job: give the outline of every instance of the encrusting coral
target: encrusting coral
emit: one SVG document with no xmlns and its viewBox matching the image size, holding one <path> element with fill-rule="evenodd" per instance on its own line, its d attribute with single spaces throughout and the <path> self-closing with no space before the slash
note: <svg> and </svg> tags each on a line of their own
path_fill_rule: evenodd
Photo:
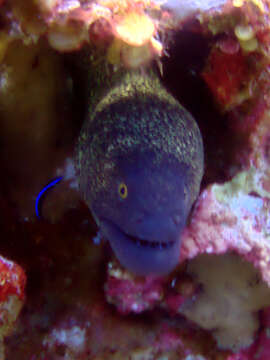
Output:
<svg viewBox="0 0 270 360">
<path fill-rule="evenodd" d="M 191 302 L 186 302 L 180 312 L 204 328 L 212 330 L 215 338 L 219 347 L 224 348 L 231 347 L 235 351 L 242 347 L 248 347 L 253 341 L 254 333 L 258 330 L 259 324 L 258 310 L 269 305 L 270 297 L 270 290 L 266 284 L 261 280 L 259 274 L 250 263 L 246 262 L 238 256 L 234 254 L 227 254 L 222 256 L 210 255 L 205 254 L 198 257 L 189 263 L 187 271 L 202 288 Z"/>
</svg>

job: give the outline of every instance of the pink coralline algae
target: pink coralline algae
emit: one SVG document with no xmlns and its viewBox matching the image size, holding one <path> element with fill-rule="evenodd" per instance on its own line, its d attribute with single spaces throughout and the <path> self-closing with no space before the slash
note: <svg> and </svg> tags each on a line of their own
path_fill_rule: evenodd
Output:
<svg viewBox="0 0 270 360">
<path fill-rule="evenodd" d="M 213 185 L 202 193 L 197 203 L 190 226 L 185 230 L 181 255 L 181 260 L 190 259 L 202 253 L 221 254 L 230 251 L 234 251 L 245 258 L 259 268 L 265 281 L 270 283 L 270 270 L 269 265 L 266 260 L 270 253 L 270 247 L 267 239 L 265 236 L 269 222 L 268 215 L 270 208 L 270 201 L 266 198 L 261 198 L 250 193 L 256 189 L 253 184 L 255 174 L 251 168 L 250 172 L 242 173 L 236 176 L 232 182 L 224 185 Z M 246 189 L 241 187 L 245 183 Z"/>
<path fill-rule="evenodd" d="M 200 254 L 223 254 L 232 250 L 250 262 L 259 270 L 264 281 L 270 286 L 270 265 L 268 260 L 270 256 L 269 229 L 270 221 L 269 212 L 270 208 L 269 175 L 268 133 L 269 129 L 269 110 L 265 110 L 259 113 L 260 119 L 256 127 L 250 138 L 251 149 L 248 159 L 249 167 L 244 171 L 238 173 L 232 180 L 221 185 L 214 184 L 207 187 L 201 194 L 195 206 L 190 224 L 183 233 L 183 243 L 181 251 L 181 261 L 191 259 Z"/>
<path fill-rule="evenodd" d="M 131 312 L 140 313 L 146 310 L 152 309 L 156 304 L 160 302 L 163 297 L 163 286 L 164 280 L 161 278 L 153 278 L 149 277 L 135 280 L 132 275 L 125 270 L 116 272 L 111 269 L 108 271 L 112 274 L 108 279 L 105 290 L 108 301 L 115 304 L 119 312 L 123 313 L 123 314 Z M 126 279 L 124 273 L 128 274 Z"/>
<path fill-rule="evenodd" d="M 137 313 L 138 314 L 156 307 L 161 307 L 167 309 L 172 315 L 176 314 L 181 306 L 196 293 L 197 288 L 191 280 L 191 279 L 186 276 L 176 278 L 171 276 L 168 278 L 164 277 L 154 277 L 150 276 L 144 277 L 137 277 L 128 272 L 128 271 L 121 268 L 118 262 L 116 263 L 111 262 L 109 268 L 108 273 L 109 275 L 105 287 L 106 298 L 108 302 L 114 304 L 119 312 L 124 314 L 133 313 Z M 169 279 L 171 280 L 170 285 L 168 285 Z"/>
</svg>

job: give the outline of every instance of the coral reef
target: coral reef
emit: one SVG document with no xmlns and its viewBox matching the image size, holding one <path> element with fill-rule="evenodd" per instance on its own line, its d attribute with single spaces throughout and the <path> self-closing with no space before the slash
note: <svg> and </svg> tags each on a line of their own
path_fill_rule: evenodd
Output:
<svg viewBox="0 0 270 360">
<path fill-rule="evenodd" d="M 19 265 L 0 256 L 0 271 L 1 275 L 0 286 L 0 317 L 1 321 L 0 332 L 0 354 L 1 358 L 4 358 L 5 350 L 4 341 L 5 337 L 6 337 L 12 333 L 16 320 L 21 310 L 24 303 L 25 294 L 24 291 L 26 279 L 25 273 Z"/>
<path fill-rule="evenodd" d="M 268 0 L 189 1 L 111 0 L 27 0 L 0 0 L 0 103 L 1 213 L 0 276 L 0 343 L 1 358 L 9 360 L 89 359 L 174 360 L 237 360 L 268 359 L 270 350 L 269 336 L 270 318 L 269 214 L 270 198 L 269 95 L 270 73 L 270 5 Z M 89 94 L 94 97 L 91 79 L 85 69 L 90 64 L 94 69 L 104 62 L 103 72 L 135 69 L 144 74 L 151 66 L 159 70 L 161 82 L 197 120 L 202 134 L 205 150 L 205 170 L 200 193 L 183 232 L 179 266 L 171 274 L 161 277 L 139 277 L 124 269 L 115 258 L 108 244 L 96 237 L 97 228 L 89 210 L 82 202 L 77 191 L 71 158 L 74 144 L 82 124 Z M 47 181 L 66 172 L 65 180 L 44 198 L 43 219 L 39 222 L 34 213 L 36 196 Z"/>
</svg>

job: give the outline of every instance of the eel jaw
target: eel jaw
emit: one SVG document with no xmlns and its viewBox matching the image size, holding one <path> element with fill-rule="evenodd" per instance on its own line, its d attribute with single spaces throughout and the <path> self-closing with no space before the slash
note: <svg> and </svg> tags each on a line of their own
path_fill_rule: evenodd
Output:
<svg viewBox="0 0 270 360">
<path fill-rule="evenodd" d="M 180 248 L 180 233 L 178 238 L 173 241 L 163 242 L 139 238 L 126 233 L 119 227 L 112 222 L 106 219 L 102 219 L 99 223 L 102 235 L 108 240 L 116 256 L 122 265 L 123 266 L 132 272 L 138 275 L 165 275 L 172 271 L 179 262 Z"/>
</svg>

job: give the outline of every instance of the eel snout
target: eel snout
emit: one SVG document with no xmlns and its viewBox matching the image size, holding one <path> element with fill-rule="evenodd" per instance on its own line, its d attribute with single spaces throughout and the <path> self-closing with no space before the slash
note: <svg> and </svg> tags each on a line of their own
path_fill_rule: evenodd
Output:
<svg viewBox="0 0 270 360">
<path fill-rule="evenodd" d="M 178 264 L 180 252 L 180 231 L 174 231 L 174 234 L 165 234 L 163 230 L 158 230 L 160 224 L 156 224 L 156 230 L 150 235 L 150 233 L 144 234 L 136 232 L 132 233 L 125 230 L 108 220 L 102 219 L 100 226 L 102 235 L 109 240 L 111 246 L 121 264 L 128 269 L 138 275 L 164 275 L 170 272 Z"/>
</svg>

